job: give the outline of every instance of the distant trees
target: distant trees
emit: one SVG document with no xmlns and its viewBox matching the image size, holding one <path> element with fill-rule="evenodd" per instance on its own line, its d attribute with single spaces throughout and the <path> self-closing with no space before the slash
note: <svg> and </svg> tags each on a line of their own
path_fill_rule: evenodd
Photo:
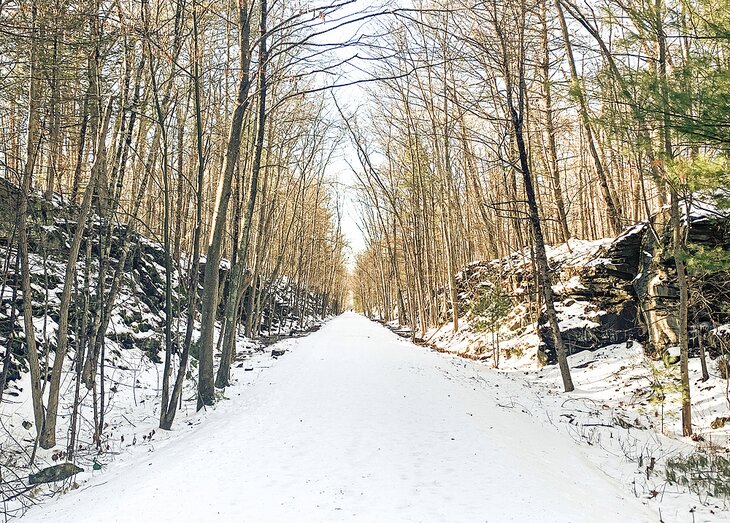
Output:
<svg viewBox="0 0 730 523">
<path fill-rule="evenodd" d="M 324 104 L 323 78 L 318 75 L 335 59 L 321 52 L 348 42 L 322 43 L 315 38 L 347 2 L 324 2 L 311 10 L 263 0 L 201 2 L 197 0 L 145 0 L 131 3 L 100 0 L 72 0 L 59 3 L 15 0 L 0 5 L 0 54 L 6 67 L 0 80 L 1 175 L 21 187 L 14 249 L 19 253 L 19 294 L 23 299 L 23 316 L 39 445 L 47 449 L 56 445 L 58 411 L 64 401 L 72 406 L 68 455 L 73 453 L 80 409 L 92 409 L 95 443 L 102 447 L 108 389 L 105 377 L 105 339 L 133 253 L 137 231 L 162 243 L 165 252 L 164 359 L 161 386 L 160 427 L 171 428 L 179 404 L 198 322 L 202 331 L 199 343 L 199 405 L 215 402 L 215 333 L 219 331 L 224 349 L 217 384 L 226 387 L 239 328 L 252 337 L 271 329 L 273 318 L 263 316 L 284 283 L 296 290 L 289 297 L 298 328 L 307 315 L 324 315 L 343 309 L 346 298 L 345 240 L 341 231 L 337 191 L 325 173 L 338 138 Z M 62 290 L 57 331 L 40 333 L 33 320 L 38 292 L 30 283 L 35 268 L 30 245 L 44 245 L 37 232 L 53 222 L 53 205 L 33 207 L 39 190 L 47 202 L 62 201 L 77 205 Z M 172 285 L 184 291 L 182 303 L 174 303 Z M 91 405 L 84 403 L 81 382 L 90 390 Z M 68 373 L 76 382 L 69 388 Z"/>
<path fill-rule="evenodd" d="M 79 409 L 91 407 L 96 445 L 103 440 L 105 408 L 105 339 L 134 249 L 134 236 L 139 231 L 165 245 L 165 323 L 160 426 L 172 427 L 191 353 L 199 357 L 198 407 L 214 404 L 217 389 L 228 385 L 239 328 L 251 337 L 272 326 L 263 313 L 284 281 L 290 288 L 295 330 L 305 315 L 341 310 L 349 288 L 358 307 L 370 314 L 412 326 L 413 338 L 447 322 L 455 333 L 463 322 L 458 271 L 470 261 L 501 256 L 528 246 L 534 262 L 533 309 L 542 309 L 557 351 L 566 391 L 573 388 L 553 303 L 547 244 L 613 235 L 668 203 L 674 230 L 672 255 L 677 272 L 686 433 L 690 433 L 687 329 L 692 282 L 716 263 L 688 246 L 685 215 L 692 190 L 726 186 L 728 121 L 730 10 L 719 0 L 604 1 L 600 10 L 572 0 L 501 0 L 475 5 L 456 0 L 437 0 L 386 12 L 379 20 L 377 46 L 370 35 L 337 41 L 337 30 L 375 17 L 376 12 L 352 10 L 352 0 L 303 6 L 260 0 L 33 1 L 13 0 L 0 4 L 2 74 L 0 78 L 0 168 L 21 190 L 11 247 L 19 273 L 13 292 L 20 297 L 38 444 L 55 446 L 59 404 L 69 371 L 74 379 L 69 455 L 78 429 Z M 45 255 L 43 226 L 54 224 L 54 200 L 77 206 L 59 302 L 58 331 L 34 323 L 33 244 Z M 326 171 L 344 133 L 355 144 L 357 192 L 368 249 L 358 255 L 354 272 L 347 275 L 339 196 Z M 368 111 L 328 102 L 329 78 L 359 55 L 371 66 Z M 179 277 L 184 299 L 173 302 L 173 274 Z M 91 392 L 91 405 L 84 405 L 81 383 Z M 356 55 L 329 53 L 356 45 Z M 344 115 L 344 130 L 332 122 Z"/>
<path fill-rule="evenodd" d="M 397 317 L 423 334 L 429 326 L 457 323 L 450 275 L 470 261 L 501 256 L 529 245 L 532 249 L 536 280 L 534 302 L 541 302 L 560 355 L 559 329 L 552 309 L 551 270 L 541 245 L 576 238 L 590 239 L 618 234 L 623 226 L 644 219 L 663 205 L 671 204 L 675 232 L 673 252 L 677 274 L 685 406 L 685 433 L 691 432 L 687 354 L 686 226 L 682 218 L 693 184 L 687 173 L 688 162 L 708 165 L 727 156 L 727 147 L 721 118 L 727 111 L 719 101 L 726 88 L 728 7 L 716 1 L 604 2 L 600 10 L 572 0 L 501 0 L 477 5 L 454 1 L 425 2 L 398 14 L 384 28 L 393 54 L 380 54 L 379 69 L 388 78 L 369 91 L 376 101 L 367 117 L 350 126 L 361 156 L 360 183 L 368 250 L 359 256 L 353 278 L 355 298 L 361 309 L 384 318 Z M 572 388 L 565 359 L 559 355 L 566 390 Z"/>
</svg>

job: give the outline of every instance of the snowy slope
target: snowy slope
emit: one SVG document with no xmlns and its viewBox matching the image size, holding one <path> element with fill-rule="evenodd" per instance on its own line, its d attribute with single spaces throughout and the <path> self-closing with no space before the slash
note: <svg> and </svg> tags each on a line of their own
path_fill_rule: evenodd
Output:
<svg viewBox="0 0 730 523">
<path fill-rule="evenodd" d="M 414 346 L 376 324 L 353 314 L 344 314 L 311 336 L 290 343 L 293 349 L 256 379 L 240 382 L 225 393 L 231 399 L 220 403 L 204 424 L 188 430 L 151 454 L 113 464 L 79 489 L 28 512 L 23 521 L 108 521 L 467 521 L 573 522 L 658 521 L 658 515 L 619 481 L 610 477 L 566 434 L 519 409 L 499 407 L 498 393 L 509 381 L 495 373 L 482 374 L 484 366 Z"/>
</svg>

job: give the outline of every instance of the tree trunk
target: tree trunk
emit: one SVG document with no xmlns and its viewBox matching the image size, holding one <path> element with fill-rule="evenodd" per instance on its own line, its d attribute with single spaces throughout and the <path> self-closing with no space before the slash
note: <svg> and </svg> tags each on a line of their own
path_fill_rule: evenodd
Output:
<svg viewBox="0 0 730 523">
<path fill-rule="evenodd" d="M 85 225 L 90 212 L 96 184 L 101 172 L 106 169 L 106 137 L 112 110 L 112 102 L 110 99 L 99 132 L 94 163 L 91 170 L 91 174 L 77 218 L 77 227 L 73 237 L 67 263 L 63 289 L 60 300 L 57 345 L 51 377 L 46 417 L 40 442 L 41 447 L 47 449 L 55 446 L 55 435 L 61 379 L 67 349 L 68 319 L 76 270 L 76 263 L 78 259 L 81 243 L 85 235 Z"/>
<path fill-rule="evenodd" d="M 41 386 L 41 375 L 33 320 L 31 276 L 29 260 L 28 215 L 33 173 L 41 138 L 39 130 L 40 125 L 39 104 L 39 85 L 37 29 L 36 25 L 37 7 L 34 3 L 32 7 L 33 23 L 30 54 L 30 79 L 27 146 L 26 162 L 23 169 L 21 183 L 21 195 L 18 213 L 18 225 L 20 260 L 22 277 L 21 284 L 23 299 L 24 333 L 28 352 L 28 359 L 31 378 L 31 391 L 35 424 L 38 437 L 42 435 L 45 418 Z"/>
<path fill-rule="evenodd" d="M 203 130 L 202 109 L 200 87 L 200 52 L 198 38 L 198 22 L 197 1 L 194 0 L 192 9 L 193 27 L 193 50 L 194 54 L 193 73 L 193 87 L 196 137 L 197 170 L 196 193 L 196 219 L 193 240 L 193 252 L 191 262 L 187 304 L 188 312 L 186 331 L 177 374 L 171 395 L 168 404 L 163 403 L 160 424 L 161 429 L 170 430 L 174 420 L 178 402 L 181 397 L 192 339 L 198 295 L 200 255 L 200 244 L 202 225 L 203 188 L 205 169 L 205 160 L 203 138 Z"/>
<path fill-rule="evenodd" d="M 622 230 L 621 215 L 610 187 L 606 170 L 598 151 L 594 134 L 588 111 L 588 107 L 576 66 L 570 37 L 561 4 L 561 0 L 554 0 L 563 36 L 565 50 L 571 75 L 572 91 L 577 101 L 580 118 L 585 131 L 586 140 L 590 154 L 592 158 L 601 189 L 612 234 L 617 234 Z"/>
<path fill-rule="evenodd" d="M 223 175 L 220 183 L 212 236 L 208 249 L 205 268 L 201 310 L 202 314 L 201 325 L 198 391 L 198 408 L 215 403 L 215 394 L 213 356 L 214 344 L 214 331 L 219 300 L 219 274 L 222 251 L 222 244 L 226 226 L 226 218 L 233 174 L 239 157 L 244 117 L 249 104 L 250 77 L 249 73 L 250 57 L 249 46 L 250 24 L 247 0 L 240 0 L 239 5 L 239 45 L 242 67 L 238 90 L 237 104 L 231 121 L 225 158 Z"/>
<path fill-rule="evenodd" d="M 563 195 L 555 134 L 556 134 L 553 117 L 552 87 L 550 80 L 550 56 L 549 52 L 546 5 L 547 0 L 543 0 L 541 7 L 542 39 L 542 49 L 543 53 L 542 74 L 545 109 L 545 132 L 547 136 L 548 144 L 547 152 L 549 160 L 548 164 L 552 180 L 553 194 L 558 214 L 558 220 L 562 241 L 567 243 L 571 237 Z"/>
</svg>

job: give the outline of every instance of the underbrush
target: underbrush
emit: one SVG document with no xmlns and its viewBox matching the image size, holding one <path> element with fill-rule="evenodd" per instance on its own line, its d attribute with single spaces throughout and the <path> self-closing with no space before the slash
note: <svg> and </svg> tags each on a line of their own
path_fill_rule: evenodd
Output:
<svg viewBox="0 0 730 523">
<path fill-rule="evenodd" d="M 681 486 L 703 498 L 709 496 L 724 500 L 730 500 L 730 459 L 722 454 L 714 453 L 697 452 L 685 455 L 677 455 L 667 458 L 665 465 L 665 476 L 668 484 Z"/>
</svg>

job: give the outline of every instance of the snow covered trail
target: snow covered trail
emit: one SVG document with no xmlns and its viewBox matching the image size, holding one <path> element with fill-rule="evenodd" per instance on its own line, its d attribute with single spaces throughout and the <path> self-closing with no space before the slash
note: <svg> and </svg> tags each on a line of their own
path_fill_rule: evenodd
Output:
<svg viewBox="0 0 730 523">
<path fill-rule="evenodd" d="M 111 522 L 212 521 L 356 521 L 620 522 L 659 521 L 643 504 L 588 461 L 579 445 L 550 426 L 544 426 L 519 410 L 498 407 L 491 387 L 480 385 L 472 363 L 414 346 L 379 325 L 350 312 L 333 320 L 318 332 L 303 339 L 252 386 L 231 389 L 233 398 L 193 431 L 150 454 L 146 460 L 115 465 L 88 485 L 27 513 L 27 521 Z"/>
</svg>

